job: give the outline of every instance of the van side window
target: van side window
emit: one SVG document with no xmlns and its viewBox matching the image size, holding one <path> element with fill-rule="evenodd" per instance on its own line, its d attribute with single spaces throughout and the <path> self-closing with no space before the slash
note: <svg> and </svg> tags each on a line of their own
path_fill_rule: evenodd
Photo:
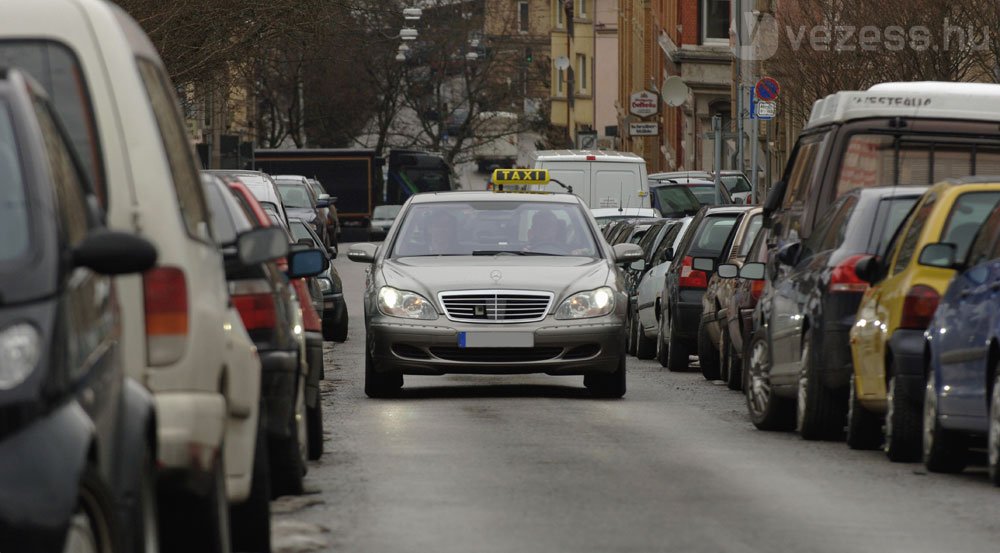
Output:
<svg viewBox="0 0 1000 553">
<path fill-rule="evenodd" d="M 789 208 L 796 204 L 802 205 L 809 192 L 809 184 L 814 172 L 816 162 L 824 135 L 816 135 L 804 138 L 800 146 L 789 176 L 787 182 L 787 188 L 783 204 L 783 208 Z"/>
<path fill-rule="evenodd" d="M 182 124 L 175 97 L 167 83 L 167 79 L 155 63 L 137 57 L 137 64 L 157 122 L 179 203 L 181 214 L 188 232 L 193 237 L 202 238 L 198 230 L 200 226 L 207 229 L 208 220 L 203 193 L 186 131 Z"/>
<path fill-rule="evenodd" d="M 920 235 L 933 209 L 936 202 L 936 197 L 928 196 L 922 205 L 914 211 L 910 218 L 909 225 L 906 229 L 901 237 L 895 258 L 895 263 L 891 274 L 895 275 L 903 271 L 909 264 L 915 254 Z"/>
<path fill-rule="evenodd" d="M 45 89 L 53 108 L 66 130 L 72 147 L 87 176 L 91 179 L 93 190 L 106 209 L 107 205 L 106 184 L 104 180 L 101 149 L 88 87 L 78 60 L 69 48 L 56 42 L 41 40 L 7 40 L 0 42 L 0 67 L 18 67 L 26 71 Z"/>
</svg>

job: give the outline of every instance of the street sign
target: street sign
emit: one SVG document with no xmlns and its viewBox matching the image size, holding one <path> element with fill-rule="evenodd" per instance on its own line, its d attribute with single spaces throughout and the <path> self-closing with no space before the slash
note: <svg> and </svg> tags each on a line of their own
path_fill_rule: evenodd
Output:
<svg viewBox="0 0 1000 553">
<path fill-rule="evenodd" d="M 640 117 L 646 117 L 654 115 L 659 112 L 658 98 L 656 94 L 648 91 L 641 91 L 632 94 L 630 98 L 629 112 Z"/>
<path fill-rule="evenodd" d="M 596 131 L 586 132 L 577 132 L 577 149 L 584 150 L 592 150 L 597 149 L 597 142 L 598 136 Z"/>
<path fill-rule="evenodd" d="M 629 124 L 629 132 L 630 136 L 657 136 L 659 133 L 659 124 L 656 122 L 633 122 Z"/>
<path fill-rule="evenodd" d="M 765 120 L 769 120 L 775 117 L 777 109 L 777 102 L 770 101 L 759 101 L 755 103 L 755 115 L 757 119 Z"/>
<path fill-rule="evenodd" d="M 765 101 L 776 101 L 780 94 L 780 86 L 778 81 L 771 77 L 763 77 L 755 84 L 755 92 L 756 98 Z"/>
</svg>

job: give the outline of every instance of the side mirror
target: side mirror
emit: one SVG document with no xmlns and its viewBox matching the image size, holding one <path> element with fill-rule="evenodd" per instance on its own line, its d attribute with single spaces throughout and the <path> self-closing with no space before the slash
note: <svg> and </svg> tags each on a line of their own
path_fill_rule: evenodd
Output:
<svg viewBox="0 0 1000 553">
<path fill-rule="evenodd" d="M 624 243 L 613 246 L 613 250 L 616 263 L 630 263 L 641 260 L 643 259 L 644 255 L 642 248 L 634 244 Z"/>
<path fill-rule="evenodd" d="M 292 279 L 312 277 L 320 274 L 326 270 L 329 265 L 325 255 L 320 249 L 309 249 L 307 250 L 299 250 L 288 254 L 288 265 L 287 276 Z"/>
<path fill-rule="evenodd" d="M 157 261 L 158 253 L 154 245 L 149 241 L 133 234 L 105 229 L 90 232 L 72 251 L 72 262 L 75 267 L 84 267 L 102 275 L 117 275 L 139 273 L 152 268 Z"/>
<path fill-rule="evenodd" d="M 952 269 L 953 268 L 958 268 L 957 255 L 957 248 L 955 244 L 949 243 L 933 243 L 925 246 L 921 252 L 918 261 L 921 265 L 932 267 Z"/>
<path fill-rule="evenodd" d="M 338 249 L 334 246 L 327 246 L 327 250 L 329 254 L 331 259 L 336 259 L 338 254 Z"/>
<path fill-rule="evenodd" d="M 745 263 L 740 269 L 739 274 L 740 278 L 751 280 L 764 280 L 766 272 L 766 265 L 763 263 L 754 262 L 756 263 Z"/>
<path fill-rule="evenodd" d="M 795 242 L 783 246 L 776 254 L 777 259 L 781 264 L 792 267 L 798 264 L 799 258 L 801 251 L 801 243 Z"/>
<path fill-rule="evenodd" d="M 289 248 L 286 235 L 283 230 L 277 227 L 265 227 L 251 230 L 240 234 L 236 239 L 237 252 L 240 263 L 246 266 L 255 265 L 280 258 L 288 254 Z"/>
<path fill-rule="evenodd" d="M 723 264 L 718 267 L 717 272 L 720 278 L 727 279 L 731 279 L 736 278 L 739 274 L 739 269 L 736 265 L 730 264 Z"/>
<path fill-rule="evenodd" d="M 694 270 L 702 271 L 708 273 L 714 272 L 715 268 L 715 260 L 711 258 L 695 258 L 693 261 L 692 266 Z"/>
<path fill-rule="evenodd" d="M 630 266 L 629 265 L 630 269 L 637 272 L 641 272 L 645 270 L 646 265 L 644 259 L 640 259 L 640 260 L 632 262 Z"/>
<path fill-rule="evenodd" d="M 331 197 L 329 194 L 324 193 L 318 195 L 318 200 L 325 200 L 329 201 Z"/>
<path fill-rule="evenodd" d="M 854 271 L 858 278 L 870 284 L 875 284 L 882 278 L 883 268 L 881 261 L 876 256 L 868 256 L 861 259 L 855 264 Z"/>
<path fill-rule="evenodd" d="M 333 196 L 332 196 L 328 198 L 330 205 L 331 205 L 337 202 L 338 198 L 339 197 Z"/>
<path fill-rule="evenodd" d="M 674 258 L 674 254 L 675 254 L 673 247 L 669 247 L 663 254 L 663 261 L 666 262 L 672 262 Z"/>
<path fill-rule="evenodd" d="M 327 199 L 318 199 L 316 203 L 316 207 L 319 208 L 326 208 L 330 206 L 330 201 Z"/>
<path fill-rule="evenodd" d="M 366 243 L 353 244 L 348 253 L 348 258 L 352 261 L 364 263 L 370 263 L 374 261 L 375 255 L 377 248 L 376 244 Z"/>
</svg>

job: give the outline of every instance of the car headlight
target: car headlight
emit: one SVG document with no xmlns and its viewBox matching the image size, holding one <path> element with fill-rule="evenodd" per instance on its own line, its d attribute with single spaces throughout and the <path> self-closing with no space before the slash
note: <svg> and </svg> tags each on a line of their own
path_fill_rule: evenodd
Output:
<svg viewBox="0 0 1000 553">
<path fill-rule="evenodd" d="M 413 319 L 430 320 L 437 319 L 438 315 L 435 308 L 427 299 L 420 295 L 412 292 L 398 290 L 391 287 L 385 286 L 378 291 L 378 306 L 381 313 L 388 316 Z"/>
<path fill-rule="evenodd" d="M 333 286 L 331 281 L 326 278 L 318 278 L 319 287 L 322 292 L 326 293 L 331 291 Z"/>
<path fill-rule="evenodd" d="M 17 323 L 0 331 L 0 389 L 11 389 L 23 382 L 35 369 L 41 356 L 41 337 L 35 326 L 25 323 Z"/>
<path fill-rule="evenodd" d="M 555 319 L 577 319 L 598 317 L 610 314 L 615 309 L 615 300 L 614 291 L 609 287 L 602 287 L 595 290 L 575 294 L 564 301 L 555 312 Z"/>
</svg>

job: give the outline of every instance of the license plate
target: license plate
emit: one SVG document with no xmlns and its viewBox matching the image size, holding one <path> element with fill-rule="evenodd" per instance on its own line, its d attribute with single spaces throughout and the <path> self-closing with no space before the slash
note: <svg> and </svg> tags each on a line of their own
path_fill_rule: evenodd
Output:
<svg viewBox="0 0 1000 553">
<path fill-rule="evenodd" d="M 529 348 L 534 347 L 534 334 L 531 332 L 458 332 L 458 346 L 461 348 Z"/>
</svg>

